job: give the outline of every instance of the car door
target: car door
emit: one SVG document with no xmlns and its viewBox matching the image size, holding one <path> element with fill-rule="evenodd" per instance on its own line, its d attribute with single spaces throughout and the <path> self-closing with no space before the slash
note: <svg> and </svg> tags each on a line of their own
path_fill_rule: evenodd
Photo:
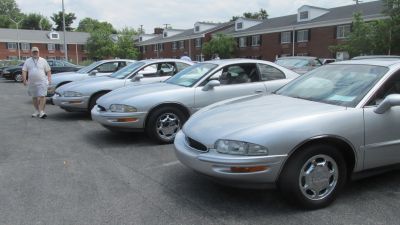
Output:
<svg viewBox="0 0 400 225">
<path fill-rule="evenodd" d="M 268 93 L 275 91 L 290 81 L 291 80 L 287 79 L 285 73 L 280 70 L 272 65 L 259 63 L 260 64 L 257 64 L 260 75 L 261 80 L 265 86 Z"/>
<path fill-rule="evenodd" d="M 391 164 L 400 163 L 400 107 L 396 106 L 391 108 L 381 115 L 374 112 L 377 106 L 384 98 L 390 94 L 400 94 L 400 71 L 399 71 L 389 79 L 388 79 L 374 97 L 364 109 L 365 137 L 365 144 L 364 148 L 365 152 L 364 168 L 367 169 Z"/>
<path fill-rule="evenodd" d="M 216 102 L 231 98 L 248 95 L 259 93 L 265 93 L 266 89 L 263 83 L 264 82 L 260 82 L 259 74 L 255 63 L 246 63 L 242 64 L 235 64 L 227 66 L 218 71 L 213 74 L 204 82 L 200 85 L 195 88 L 194 110 L 196 110 Z M 219 80 L 221 85 L 212 88 L 208 90 L 203 90 L 204 85 L 212 80 Z"/>
</svg>

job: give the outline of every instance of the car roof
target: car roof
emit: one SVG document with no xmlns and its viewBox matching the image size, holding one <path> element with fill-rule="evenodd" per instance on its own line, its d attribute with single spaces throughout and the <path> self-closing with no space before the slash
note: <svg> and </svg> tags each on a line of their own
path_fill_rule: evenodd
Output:
<svg viewBox="0 0 400 225">
<path fill-rule="evenodd" d="M 352 60 L 357 60 L 374 59 L 400 59 L 400 56 L 394 55 L 368 55 L 366 56 L 361 56 L 353 57 Z"/>
<path fill-rule="evenodd" d="M 360 60 L 354 59 L 356 60 L 349 60 L 331 63 L 330 65 L 351 65 L 349 64 L 358 65 L 369 65 L 382 66 L 389 67 L 393 65 L 399 64 L 400 66 L 400 59 L 380 59 L 372 58 L 370 59 L 366 59 Z"/>
<path fill-rule="evenodd" d="M 170 58 L 165 58 L 163 59 L 150 59 L 140 60 L 140 61 L 148 63 L 166 62 L 180 62 L 190 64 L 194 64 L 194 62 L 189 61 L 185 60 Z"/>
<path fill-rule="evenodd" d="M 277 58 L 277 60 L 280 59 L 310 59 L 308 60 L 313 59 L 318 59 L 318 57 L 308 56 L 284 56 L 286 57 L 281 57 Z"/>
<path fill-rule="evenodd" d="M 99 60 L 102 62 L 109 62 L 120 61 L 124 61 L 135 62 L 138 60 L 124 59 L 107 59 L 105 60 Z"/>
<path fill-rule="evenodd" d="M 264 60 L 251 59 L 241 58 L 237 58 L 233 59 L 228 59 L 212 60 L 201 62 L 202 63 L 210 63 L 220 65 L 226 65 L 236 63 L 272 63 L 272 62 Z"/>
</svg>

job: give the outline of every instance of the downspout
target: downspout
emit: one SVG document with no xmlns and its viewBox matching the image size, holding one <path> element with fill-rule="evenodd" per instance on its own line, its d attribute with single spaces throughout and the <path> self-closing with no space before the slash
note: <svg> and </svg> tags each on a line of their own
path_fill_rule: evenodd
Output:
<svg viewBox="0 0 400 225">
<path fill-rule="evenodd" d="M 77 42 L 76 45 L 76 64 L 79 64 L 78 51 Z"/>
<path fill-rule="evenodd" d="M 293 27 L 292 34 L 292 56 L 295 56 L 295 27 Z"/>
</svg>

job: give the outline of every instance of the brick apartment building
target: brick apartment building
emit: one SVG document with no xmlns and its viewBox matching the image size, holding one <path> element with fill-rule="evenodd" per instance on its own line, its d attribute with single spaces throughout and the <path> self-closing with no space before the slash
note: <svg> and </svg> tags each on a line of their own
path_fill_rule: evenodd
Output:
<svg viewBox="0 0 400 225">
<path fill-rule="evenodd" d="M 222 24 L 212 24 L 196 23 L 193 29 L 180 31 L 170 30 L 166 30 L 161 34 L 143 35 L 137 44 L 142 52 L 144 58 L 163 58 L 170 57 L 174 58 L 182 55 L 184 51 L 188 52 L 191 58 L 197 61 L 202 61 L 202 56 L 201 47 L 203 43 L 210 40 L 215 33 L 222 33 L 234 37 L 237 41 L 237 49 L 235 53 L 235 57 L 242 58 L 255 58 L 273 61 L 279 56 L 302 55 L 316 56 L 323 58 L 333 58 L 344 59 L 349 55 L 345 52 L 333 53 L 329 51 L 328 47 L 345 41 L 351 30 L 351 25 L 354 12 L 361 12 L 364 20 L 367 21 L 378 20 L 386 17 L 382 13 L 384 6 L 382 1 L 369 2 L 333 8 L 322 8 L 305 5 L 299 8 L 297 14 L 261 20 L 256 20 L 240 18 L 234 22 Z"/>
<path fill-rule="evenodd" d="M 30 57 L 30 50 L 32 46 L 37 46 L 40 51 L 40 56 L 47 59 L 64 59 L 64 41 L 63 32 L 32 30 L 0 29 L 0 59 L 8 59 L 15 60 L 19 58 L 24 60 Z M 66 38 L 68 59 L 74 63 L 78 63 L 87 59 L 87 56 L 85 48 L 86 42 L 90 35 L 89 33 L 77 32 L 66 32 Z M 19 50 L 18 47 L 18 39 L 19 41 Z"/>
</svg>

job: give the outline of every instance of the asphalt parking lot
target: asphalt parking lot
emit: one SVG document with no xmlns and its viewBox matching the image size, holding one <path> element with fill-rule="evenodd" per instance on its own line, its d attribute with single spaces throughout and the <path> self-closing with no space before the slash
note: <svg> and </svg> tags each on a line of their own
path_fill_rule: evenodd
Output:
<svg viewBox="0 0 400 225">
<path fill-rule="evenodd" d="M 400 173 L 395 171 L 378 176 L 350 183 L 334 204 L 325 209 L 313 211 L 305 211 L 294 207 L 285 202 L 277 190 L 248 190 L 223 187 L 191 171 L 176 160 L 172 145 L 156 145 L 143 134 L 118 134 L 110 132 L 91 120 L 88 115 L 77 113 L 67 113 L 55 106 L 47 105 L 48 119 L 44 120 L 30 117 L 33 110 L 23 85 L 0 79 L 0 224 L 163 224 L 291 224 L 295 225 L 304 224 L 400 224 Z"/>
</svg>

